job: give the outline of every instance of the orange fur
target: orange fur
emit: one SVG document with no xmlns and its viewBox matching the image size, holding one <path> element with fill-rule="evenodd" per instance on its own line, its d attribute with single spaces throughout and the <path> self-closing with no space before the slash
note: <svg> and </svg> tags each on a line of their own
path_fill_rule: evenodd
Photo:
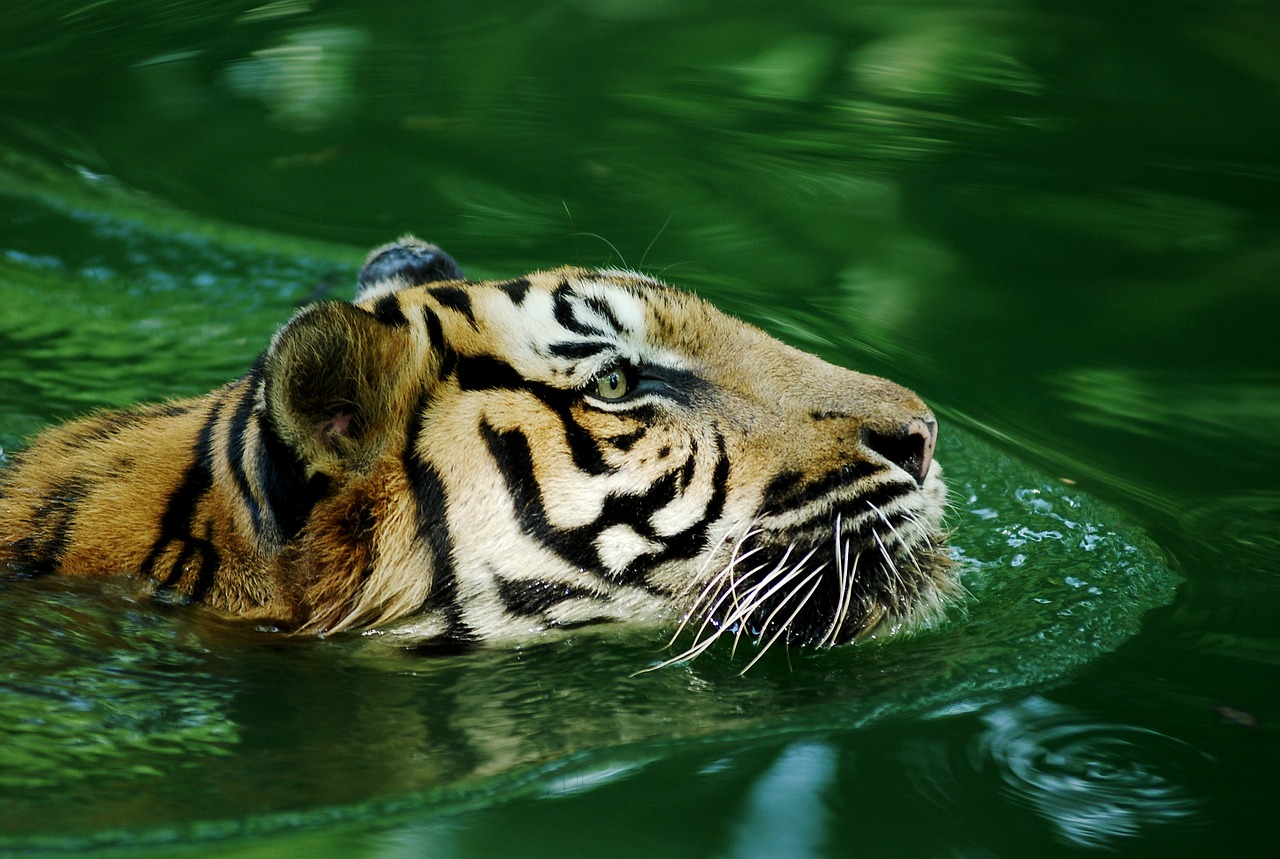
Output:
<svg viewBox="0 0 1280 859">
<path fill-rule="evenodd" d="M 126 411 L 103 412 L 47 430 L 0 475 L 0 563 L 18 575 L 135 573 L 158 591 L 273 627 L 318 633 L 418 618 L 435 634 L 470 640 L 516 637 L 550 626 L 707 612 L 725 627 L 754 622 L 730 613 L 721 589 L 755 593 L 760 617 L 809 603 L 799 582 L 819 581 L 802 553 L 861 551 L 864 579 L 845 570 L 837 590 L 816 598 L 832 616 L 830 637 L 931 613 L 954 589 L 938 531 L 944 490 L 931 459 L 933 417 L 918 397 L 893 383 L 832 366 L 723 314 L 694 297 L 632 273 L 561 269 L 507 282 L 467 283 L 438 249 L 408 238 L 370 255 L 357 304 L 326 303 L 299 310 L 245 376 L 201 398 Z M 779 565 L 776 572 L 746 571 L 749 543 Z M 785 598 L 773 596 L 763 577 L 787 583 Z M 819 641 L 820 616 L 802 640 Z"/>
</svg>

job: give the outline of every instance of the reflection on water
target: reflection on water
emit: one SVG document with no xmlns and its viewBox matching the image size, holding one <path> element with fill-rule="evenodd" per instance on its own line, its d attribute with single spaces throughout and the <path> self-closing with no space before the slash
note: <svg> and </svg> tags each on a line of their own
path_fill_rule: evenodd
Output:
<svg viewBox="0 0 1280 859">
<path fill-rule="evenodd" d="M 212 756 L 228 756 L 240 740 L 237 726 L 225 717 L 235 683 L 204 671 L 200 645 L 187 631 L 156 612 L 127 585 L 112 582 L 84 587 L 73 582 L 45 590 L 14 589 L 0 582 L 0 698 L 4 739 L 0 746 L 0 793 L 10 799 L 43 791 L 76 790 L 79 785 L 110 783 L 129 791 L 163 777 L 190 778 Z"/>
<path fill-rule="evenodd" d="M 313 130 L 353 112 L 355 92 L 353 80 L 361 49 L 367 41 L 366 35 L 357 29 L 335 28 L 303 29 L 288 33 L 280 45 L 256 50 L 251 58 L 235 61 L 224 72 L 233 91 L 259 99 L 270 108 L 272 121 L 300 130 Z"/>
<path fill-rule="evenodd" d="M 1091 368 L 1069 371 L 1053 381 L 1082 420 L 1122 431 L 1156 438 L 1173 426 L 1179 427 L 1179 442 L 1188 447 L 1216 444 L 1256 450 L 1271 439 L 1272 428 L 1280 424 L 1280 380 L 1274 373 L 1258 374 L 1252 379 L 1190 378 L 1185 374 L 1154 377 L 1126 369 Z"/>
<path fill-rule="evenodd" d="M 1201 802 L 1187 777 L 1208 758 L 1185 742 L 1133 725 L 1100 723 L 1038 695 L 1012 706 L 996 708 L 982 715 L 987 729 L 974 746 L 977 767 L 994 766 L 1015 798 L 1037 810 L 1065 840 L 1087 847 L 1118 847 L 1118 841 L 1148 834 L 1153 828 L 1185 822 L 1197 814 Z"/>
<path fill-rule="evenodd" d="M 748 857 L 812 856 L 825 839 L 827 809 L 823 801 L 835 779 L 837 763 L 836 751 L 828 744 L 817 742 L 801 742 L 788 747 L 764 775 L 756 780 L 744 808 L 730 855 L 744 859 Z"/>
</svg>

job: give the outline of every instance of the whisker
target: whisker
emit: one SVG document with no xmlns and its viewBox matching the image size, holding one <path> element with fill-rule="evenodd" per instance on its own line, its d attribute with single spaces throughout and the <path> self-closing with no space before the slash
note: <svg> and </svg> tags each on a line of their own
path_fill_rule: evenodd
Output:
<svg viewBox="0 0 1280 859">
<path fill-rule="evenodd" d="M 699 606 L 724 582 L 731 577 L 736 566 L 744 560 L 761 551 L 761 547 L 754 547 L 746 552 L 741 552 L 741 548 L 745 541 L 760 532 L 748 526 L 742 536 L 738 539 L 724 568 L 710 579 L 687 610 L 666 646 L 672 646 L 697 612 Z M 699 573 L 681 595 L 685 594 L 692 590 L 710 564 L 710 559 L 703 566 Z M 712 555 L 726 542 L 733 530 L 729 530 L 722 537 Z"/>
<path fill-rule="evenodd" d="M 768 598 L 803 574 L 803 566 L 797 566 L 787 571 L 770 591 L 756 598 L 741 607 L 734 619 L 737 626 L 733 641 L 731 655 L 735 654 L 743 633 L 748 630 L 748 621 L 750 617 Z M 757 646 L 772 614 L 760 628 L 760 632 L 756 639 Z"/>
<path fill-rule="evenodd" d="M 724 544 L 728 542 L 733 533 L 732 528 L 725 531 L 713 547 L 708 550 L 708 558 L 699 569 L 695 575 L 691 577 L 689 583 L 677 595 L 683 597 L 696 588 L 707 570 L 711 567 L 716 555 Z M 737 539 L 730 553 L 730 564 L 734 563 L 741 557 L 739 553 L 745 541 L 760 533 L 760 530 L 748 525 L 741 536 Z M 759 547 L 754 547 L 751 552 L 759 551 Z"/>
<path fill-rule="evenodd" d="M 738 564 L 760 551 L 758 546 L 738 556 L 733 557 L 729 563 L 718 573 L 710 579 L 686 612 L 671 642 L 667 642 L 669 646 L 697 612 L 698 608 L 715 592 L 718 587 L 732 577 L 734 571 Z M 725 593 L 733 593 L 735 589 L 731 581 Z M 762 565 L 745 575 L 753 574 L 766 565 Z"/>
<path fill-rule="evenodd" d="M 722 629 L 728 629 L 736 624 L 738 628 L 735 632 L 733 650 L 734 654 L 742 634 L 746 628 L 748 618 L 757 608 L 791 581 L 803 573 L 804 567 L 817 551 L 816 547 L 792 566 L 784 569 L 784 566 L 794 547 L 790 545 L 776 567 L 759 582 L 751 587 L 743 596 L 741 603 L 735 603 L 734 607 L 721 623 Z M 770 585 L 776 577 L 777 581 Z M 768 590 L 761 593 L 767 586 Z"/>
<path fill-rule="evenodd" d="M 819 501 L 776 515 L 761 515 L 749 525 L 730 528 L 719 535 L 696 576 L 680 592 L 687 606 L 667 647 L 675 647 L 683 637 L 688 644 L 656 668 L 696 658 L 725 638 L 732 657 L 746 641 L 757 649 L 740 673 L 746 674 L 777 643 L 827 648 L 849 640 L 859 641 L 890 625 L 892 631 L 940 617 L 956 589 L 946 574 L 945 534 L 937 532 L 938 506 L 950 500 L 937 497 L 918 502 L 900 493 L 890 493 L 878 504 L 846 487 Z"/>
<path fill-rule="evenodd" d="M 869 502 L 867 503 L 878 513 L 888 529 L 896 539 L 898 545 L 905 549 L 911 545 L 906 541 L 898 530 L 879 508 Z M 923 577 L 923 570 L 915 556 L 911 554 L 906 555 L 915 568 L 916 572 Z"/>
<path fill-rule="evenodd" d="M 766 618 L 760 626 L 761 632 L 756 641 L 758 645 L 774 617 L 789 603 L 802 588 L 820 574 L 828 565 L 824 563 L 814 570 L 794 587 L 784 599 L 780 600 L 778 604 Z M 780 629 L 788 630 L 788 624 L 784 624 Z M 795 576 L 799 576 L 799 570 Z"/>
<path fill-rule="evenodd" d="M 668 216 L 664 223 L 645 249 L 640 259 L 639 268 L 643 269 L 647 255 L 654 245 L 662 235 L 674 216 L 674 209 Z"/>
<path fill-rule="evenodd" d="M 900 593 L 907 593 L 911 591 L 897 564 L 889 552 L 878 532 L 873 530 L 871 534 L 886 562 L 887 570 L 897 582 L 900 587 Z M 868 500 L 866 504 L 888 524 L 888 519 L 878 507 Z"/>
<path fill-rule="evenodd" d="M 815 582 L 808 592 L 785 622 L 780 627 L 778 632 L 743 669 L 739 674 L 741 676 L 748 672 L 782 636 L 784 632 L 789 631 L 792 622 L 816 591 L 821 582 Z M 815 570 L 814 577 L 818 574 Z M 803 582 L 797 589 L 803 586 Z"/>
<path fill-rule="evenodd" d="M 576 237 L 580 236 L 594 238 L 599 240 L 608 246 L 619 259 L 623 268 L 629 268 L 624 256 L 613 243 L 603 236 L 597 233 L 584 231 L 578 231 L 569 235 Z"/>
<path fill-rule="evenodd" d="M 716 601 L 708 607 L 701 624 L 694 636 L 694 645 L 700 641 L 708 626 L 716 622 L 716 611 L 724 601 L 732 596 L 736 603 L 737 597 L 734 582 L 730 582 L 729 587 L 724 590 Z M 707 641 L 713 641 L 725 632 L 725 626 L 721 623 L 714 634 Z M 743 578 L 750 576 L 766 568 L 767 563 L 754 568 L 746 573 Z"/>
<path fill-rule="evenodd" d="M 723 621 L 726 628 L 738 622 L 739 628 L 735 634 L 735 651 L 739 639 L 746 625 L 747 618 L 768 599 L 804 572 L 804 566 L 814 553 L 813 550 L 793 566 L 784 570 L 778 567 L 744 594 L 744 603 L 735 606 L 733 612 Z M 761 590 L 771 583 L 775 577 L 779 578 L 763 594 Z"/>
<path fill-rule="evenodd" d="M 856 581 L 858 563 L 861 558 L 861 554 L 857 552 L 854 556 L 849 576 L 848 597 L 846 600 L 832 639 L 832 646 L 838 639 L 838 637 L 848 619 L 853 603 L 853 588 Z"/>
<path fill-rule="evenodd" d="M 834 637 L 846 600 L 851 592 L 850 581 L 848 575 L 847 558 L 842 550 L 842 513 L 837 513 L 833 533 L 833 548 L 835 560 L 835 570 L 837 577 L 837 602 L 832 614 L 832 621 L 827 630 L 817 643 L 818 647 L 826 646 L 828 639 L 834 641 Z"/>
</svg>

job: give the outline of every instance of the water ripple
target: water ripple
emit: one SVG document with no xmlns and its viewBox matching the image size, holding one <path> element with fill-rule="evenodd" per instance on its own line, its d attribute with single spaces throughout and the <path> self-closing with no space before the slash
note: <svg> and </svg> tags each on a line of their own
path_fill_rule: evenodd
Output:
<svg viewBox="0 0 1280 859">
<path fill-rule="evenodd" d="M 1280 534 L 1274 526 L 1280 518 L 1280 492 L 1261 490 L 1252 492 L 1201 499 L 1188 505 L 1180 514 L 1179 523 L 1185 531 L 1201 539 L 1198 544 L 1215 553 L 1230 557 L 1233 565 L 1262 573 L 1269 579 L 1274 571 L 1276 558 L 1280 556 Z"/>
<path fill-rule="evenodd" d="M 979 769 L 993 764 L 1015 798 L 1041 814 L 1067 842 L 1090 847 L 1111 847 L 1116 840 L 1147 834 L 1153 829 L 1196 817 L 1201 802 L 1186 785 L 1189 771 L 1204 764 L 1206 755 L 1184 742 L 1140 726 L 1089 721 L 1087 715 L 1035 695 L 1016 705 L 992 710 L 982 718 L 988 726 L 973 749 Z"/>
</svg>

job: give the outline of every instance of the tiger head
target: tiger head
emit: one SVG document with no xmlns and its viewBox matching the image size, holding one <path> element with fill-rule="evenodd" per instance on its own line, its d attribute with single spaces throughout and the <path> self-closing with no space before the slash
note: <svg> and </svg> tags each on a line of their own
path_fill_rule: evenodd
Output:
<svg viewBox="0 0 1280 859">
<path fill-rule="evenodd" d="M 946 490 L 933 457 L 937 424 L 918 396 L 890 381 L 832 366 L 653 278 L 627 271 L 562 268 L 507 281 L 468 282 L 441 249 L 408 237 L 374 252 L 364 266 L 356 303 L 329 302 L 301 310 L 275 337 L 250 382 L 261 424 L 299 464 L 316 500 L 298 514 L 296 534 L 259 516 L 274 562 L 305 582 L 307 611 L 298 628 L 318 632 L 374 626 L 426 642 L 516 641 L 542 630 L 624 621 L 680 623 L 692 631 L 689 657 L 724 636 L 828 646 L 935 618 L 957 589 L 941 529 Z"/>
</svg>

